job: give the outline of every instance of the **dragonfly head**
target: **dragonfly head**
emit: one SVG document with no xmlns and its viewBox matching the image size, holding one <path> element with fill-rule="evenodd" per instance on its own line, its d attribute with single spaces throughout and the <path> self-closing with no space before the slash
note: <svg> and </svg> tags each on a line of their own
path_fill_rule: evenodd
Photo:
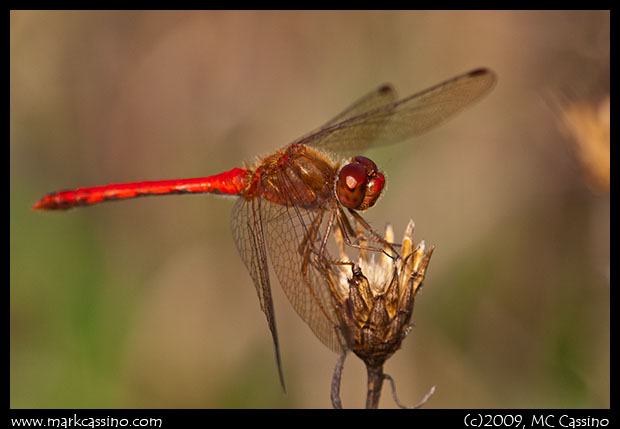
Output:
<svg viewBox="0 0 620 429">
<path fill-rule="evenodd" d="M 340 170 L 336 184 L 336 192 L 340 203 L 345 207 L 357 210 L 366 210 L 374 205 L 381 193 L 385 185 L 385 178 L 383 174 L 379 172 L 375 163 L 368 158 L 361 156 L 356 156 Z"/>
</svg>

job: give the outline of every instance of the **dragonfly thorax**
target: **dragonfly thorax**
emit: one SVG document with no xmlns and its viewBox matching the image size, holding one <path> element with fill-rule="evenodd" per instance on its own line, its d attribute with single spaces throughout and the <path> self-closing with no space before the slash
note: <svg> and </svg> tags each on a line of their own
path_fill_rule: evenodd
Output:
<svg viewBox="0 0 620 429">
<path fill-rule="evenodd" d="M 254 172 L 257 188 L 249 191 L 250 197 L 256 192 L 268 200 L 284 206 L 296 206 L 307 209 L 320 208 L 332 208 L 334 204 L 333 191 L 333 184 L 336 180 L 337 168 L 331 160 L 317 151 L 304 145 L 291 145 L 285 151 L 279 152 L 262 160 L 261 166 Z"/>
</svg>

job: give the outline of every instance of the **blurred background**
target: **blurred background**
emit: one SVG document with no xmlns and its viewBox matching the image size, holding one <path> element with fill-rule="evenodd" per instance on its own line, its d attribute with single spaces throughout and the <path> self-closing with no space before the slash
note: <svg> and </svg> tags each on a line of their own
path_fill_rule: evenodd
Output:
<svg viewBox="0 0 620 429">
<path fill-rule="evenodd" d="M 29 207 L 44 194 L 55 190 L 128 181 L 200 177 L 250 163 L 319 126 L 363 94 L 390 81 L 403 97 L 480 66 L 489 67 L 498 74 L 498 84 L 486 98 L 440 127 L 412 141 L 367 152 L 387 174 L 388 192 L 364 217 L 380 231 L 389 220 L 400 237 L 410 217 L 416 222 L 415 240 L 437 245 L 413 315 L 415 327 L 384 369 L 395 378 L 401 402 L 416 404 L 434 384 L 438 387 L 426 408 L 610 407 L 609 11 L 549 12 L 66 12 L 13 11 L 10 15 L 10 274 L 11 408 L 55 408 L 161 407 L 166 408 L 331 408 L 329 389 L 337 356 L 326 348 L 295 313 L 274 278 L 275 301 L 287 395 L 280 390 L 270 334 L 249 276 L 235 248 L 228 225 L 234 198 L 203 195 L 148 198 L 61 212 L 35 212 Z M 344 408 L 364 407 L 366 374 L 362 361 L 351 355 L 345 363 L 341 392 Z M 396 407 L 386 384 L 380 408 Z"/>
</svg>

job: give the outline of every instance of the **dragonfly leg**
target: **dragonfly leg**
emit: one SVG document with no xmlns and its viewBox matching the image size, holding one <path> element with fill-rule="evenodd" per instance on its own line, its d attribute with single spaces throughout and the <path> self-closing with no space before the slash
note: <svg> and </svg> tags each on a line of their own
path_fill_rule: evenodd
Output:
<svg viewBox="0 0 620 429">
<path fill-rule="evenodd" d="M 398 256 L 398 254 L 394 248 L 395 244 L 389 242 L 378 233 L 372 229 L 372 228 L 360 214 L 353 210 L 349 209 L 349 211 L 356 221 L 358 225 L 359 225 L 363 228 L 372 236 L 374 240 L 389 248 L 394 254 Z M 393 257 L 386 252 L 382 251 L 388 256 Z M 374 250 L 377 251 L 377 249 Z"/>
<path fill-rule="evenodd" d="M 339 208 L 337 220 L 345 242 L 348 246 L 362 250 L 377 252 L 381 252 L 392 259 L 396 259 L 399 258 L 398 254 L 394 248 L 394 245 L 385 240 L 379 233 L 375 232 L 365 220 L 357 213 L 351 210 L 350 211 L 358 224 L 370 234 L 370 238 L 367 236 L 360 233 L 356 233 L 353 229 L 348 218 L 341 208 Z M 358 242 L 360 239 L 374 241 L 380 243 L 391 251 L 392 255 L 385 250 L 386 249 L 354 243 L 351 239 L 351 236 L 356 236 Z"/>
<path fill-rule="evenodd" d="M 317 252 L 314 244 L 316 240 L 322 219 L 322 213 L 314 220 L 308 229 L 298 249 L 301 256 L 302 263 L 300 268 L 303 281 L 308 291 L 319 308 L 327 320 L 333 320 L 329 313 L 325 308 L 321 300 L 314 289 L 313 282 L 309 277 L 309 265 L 317 267 L 317 262 L 313 261 L 311 254 L 313 253 L 318 255 L 318 260 L 323 261 L 321 252 Z M 322 265 L 318 262 L 318 266 Z"/>
</svg>

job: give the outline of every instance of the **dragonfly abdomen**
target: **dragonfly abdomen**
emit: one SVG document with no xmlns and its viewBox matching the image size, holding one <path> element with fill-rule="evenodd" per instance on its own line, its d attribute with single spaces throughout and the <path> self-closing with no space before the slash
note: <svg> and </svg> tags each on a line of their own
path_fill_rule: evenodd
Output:
<svg viewBox="0 0 620 429">
<path fill-rule="evenodd" d="M 135 198 L 145 196 L 190 193 L 210 193 L 239 195 L 245 191 L 247 182 L 248 170 L 236 168 L 229 171 L 213 176 L 201 178 L 155 181 L 147 181 L 82 188 L 55 192 L 45 196 L 34 205 L 32 209 L 55 210 L 64 210 L 80 206 L 90 205 L 106 201 Z"/>
</svg>

